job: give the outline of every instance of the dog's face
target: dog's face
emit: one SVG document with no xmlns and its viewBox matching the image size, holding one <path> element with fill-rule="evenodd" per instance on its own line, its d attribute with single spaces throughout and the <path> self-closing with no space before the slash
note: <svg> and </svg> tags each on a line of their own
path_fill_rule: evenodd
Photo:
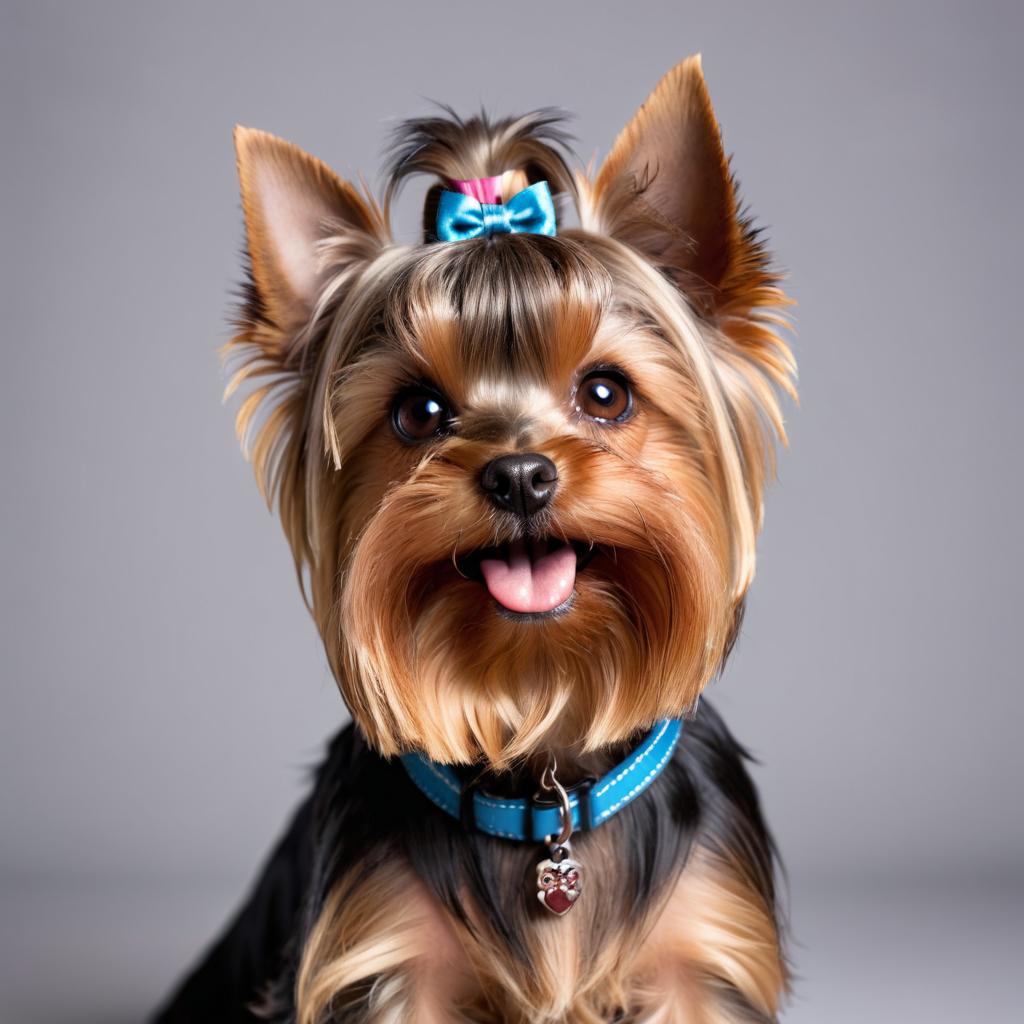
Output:
<svg viewBox="0 0 1024 1024">
<path fill-rule="evenodd" d="M 541 747 L 588 749 L 627 738 L 660 716 L 684 712 L 723 660 L 750 575 L 770 429 L 780 429 L 773 384 L 786 385 L 790 356 L 758 311 L 783 301 L 752 232 L 737 217 L 735 197 L 697 61 L 670 73 L 620 137 L 594 184 L 569 175 L 556 149 L 544 143 L 544 122 L 418 122 L 396 177 L 423 170 L 451 180 L 511 170 L 511 180 L 545 178 L 575 204 L 582 226 L 551 237 L 521 234 L 412 246 L 390 244 L 385 214 L 310 157 L 260 132 L 237 136 L 254 285 L 239 344 L 250 356 L 239 375 L 269 374 L 270 386 L 241 411 L 243 427 L 257 402 L 278 390 L 277 402 L 254 437 L 254 459 L 266 490 L 275 492 L 333 668 L 352 712 L 371 741 L 386 754 L 417 747 L 438 760 L 506 764 Z"/>
<path fill-rule="evenodd" d="M 731 527 L 722 481 L 707 470 L 721 458 L 707 420 L 714 416 L 685 357 L 633 308 L 607 267 L 576 239 L 510 236 L 445 246 L 414 258 L 406 276 L 387 276 L 380 299 L 388 328 L 362 348 L 330 389 L 328 428 L 341 470 L 334 479 L 344 493 L 329 504 L 339 537 L 337 614 L 327 633 L 343 645 L 348 700 L 384 734 L 400 733 L 439 755 L 468 760 L 480 746 L 494 759 L 524 753 L 545 736 L 548 742 L 627 735 L 646 721 L 691 702 L 720 657 L 732 622 Z M 367 697 L 378 692 L 388 695 L 380 705 Z"/>
</svg>

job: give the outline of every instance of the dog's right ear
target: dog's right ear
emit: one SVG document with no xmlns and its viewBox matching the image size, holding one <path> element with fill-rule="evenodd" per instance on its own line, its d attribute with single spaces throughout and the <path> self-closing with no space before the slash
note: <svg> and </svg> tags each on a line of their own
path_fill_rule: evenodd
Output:
<svg viewBox="0 0 1024 1024">
<path fill-rule="evenodd" d="M 339 270 L 339 259 L 354 260 L 369 256 L 387 240 L 387 228 L 379 209 L 319 160 L 291 144 L 268 133 L 240 126 L 235 127 L 234 136 L 252 281 L 248 317 L 279 335 L 278 343 L 285 345 L 308 321 L 326 279 Z M 342 246 L 323 244 L 329 239 L 344 240 Z"/>
<path fill-rule="evenodd" d="M 238 319 L 239 332 L 221 351 L 233 369 L 225 394 L 225 399 L 248 383 L 259 382 L 242 403 L 236 417 L 236 429 L 244 450 L 253 463 L 259 488 L 270 503 L 277 494 L 281 515 L 298 564 L 308 558 L 305 525 L 304 459 L 310 376 L 314 363 L 308 357 L 315 332 L 306 330 L 325 294 L 343 295 L 347 278 L 369 263 L 389 240 L 386 219 L 372 199 L 365 199 L 323 163 L 293 145 L 267 133 L 237 126 L 234 135 L 245 222 L 250 277 Z"/>
</svg>

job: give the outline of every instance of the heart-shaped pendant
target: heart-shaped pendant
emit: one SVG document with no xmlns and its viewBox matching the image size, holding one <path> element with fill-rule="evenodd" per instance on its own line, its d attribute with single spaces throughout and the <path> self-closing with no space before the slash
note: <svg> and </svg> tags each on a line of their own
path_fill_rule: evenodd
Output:
<svg viewBox="0 0 1024 1024">
<path fill-rule="evenodd" d="M 582 866 L 572 858 L 568 844 L 555 844 L 551 847 L 549 858 L 542 861 L 537 865 L 537 898 L 546 909 L 559 916 L 564 915 L 574 906 L 582 891 Z"/>
</svg>

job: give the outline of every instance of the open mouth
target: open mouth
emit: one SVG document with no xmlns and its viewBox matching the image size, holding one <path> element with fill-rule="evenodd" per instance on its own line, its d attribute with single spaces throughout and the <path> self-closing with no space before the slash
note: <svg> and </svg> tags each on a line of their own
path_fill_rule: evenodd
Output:
<svg viewBox="0 0 1024 1024">
<path fill-rule="evenodd" d="M 571 606 L 577 573 L 584 568 L 595 552 L 589 543 L 551 538 L 526 538 L 473 552 L 459 559 L 457 565 L 463 574 L 482 583 L 502 611 L 516 618 L 542 618 L 561 613 Z"/>
</svg>

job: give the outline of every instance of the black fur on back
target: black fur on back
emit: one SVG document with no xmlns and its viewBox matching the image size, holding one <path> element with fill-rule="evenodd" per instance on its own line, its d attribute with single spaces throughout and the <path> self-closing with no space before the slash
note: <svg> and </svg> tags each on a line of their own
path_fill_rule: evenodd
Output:
<svg viewBox="0 0 1024 1024">
<path fill-rule="evenodd" d="M 155 1024 L 249 1024 L 264 1019 L 294 1021 L 293 988 L 301 948 L 337 878 L 356 868 L 370 878 L 381 863 L 403 857 L 438 900 L 468 925 L 458 893 L 467 889 L 513 957 L 529 958 L 525 930 L 532 913 L 544 911 L 523 896 L 533 879 L 541 847 L 534 843 L 515 843 L 470 831 L 430 803 L 411 783 L 399 761 L 384 760 L 370 750 L 354 727 L 348 726 L 332 740 L 327 757 L 317 771 L 313 793 L 296 813 L 285 836 L 274 849 L 246 903 L 216 943 L 155 1018 Z M 613 834 L 621 865 L 616 897 L 623 915 L 639 912 L 681 871 L 695 842 L 741 868 L 768 907 L 776 907 L 775 876 L 776 854 L 745 764 L 749 757 L 705 700 L 693 718 L 687 721 L 676 753 L 654 785 L 600 828 Z M 574 837 L 574 849 L 585 866 L 587 833 Z"/>
</svg>

